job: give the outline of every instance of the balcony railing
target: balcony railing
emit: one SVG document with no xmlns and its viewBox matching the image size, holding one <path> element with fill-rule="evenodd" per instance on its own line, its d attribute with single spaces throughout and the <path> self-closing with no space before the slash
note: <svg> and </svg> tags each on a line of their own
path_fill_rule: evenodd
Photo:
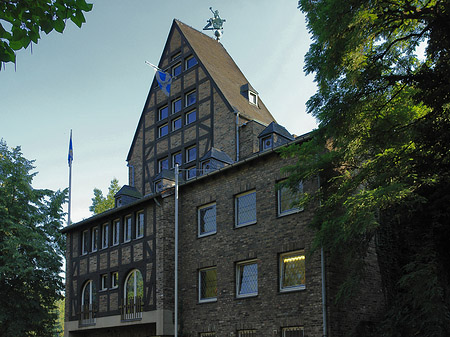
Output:
<svg viewBox="0 0 450 337">
<path fill-rule="evenodd" d="M 143 306 L 143 302 L 142 297 L 138 297 L 134 298 L 129 298 L 126 302 L 125 300 L 123 304 L 121 307 L 121 317 L 122 321 L 135 320 L 143 319 L 142 318 Z"/>
<path fill-rule="evenodd" d="M 94 304 L 84 304 L 86 305 L 82 305 L 81 309 L 80 318 L 80 325 L 95 325 L 96 323 L 95 312 L 96 314 L 96 309 Z"/>
</svg>

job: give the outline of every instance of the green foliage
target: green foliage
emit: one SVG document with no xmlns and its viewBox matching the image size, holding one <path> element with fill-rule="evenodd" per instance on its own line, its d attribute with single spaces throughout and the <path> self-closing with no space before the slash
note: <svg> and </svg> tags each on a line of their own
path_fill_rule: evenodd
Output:
<svg viewBox="0 0 450 337">
<path fill-rule="evenodd" d="M 297 164 L 285 169 L 292 175 L 288 182 L 292 187 L 300 179 L 321 178 L 321 188 L 307 197 L 302 202 L 321 202 L 313 223 L 317 231 L 314 248 L 322 246 L 343 263 L 348 276 L 342 285 L 340 295 L 351 294 L 364 273 L 364 259 L 370 242 L 376 235 L 383 282 L 386 288 L 389 311 L 382 328 L 390 336 L 445 336 L 450 334 L 450 254 L 446 247 L 450 239 L 450 212 L 449 206 L 450 173 L 450 83 L 448 74 L 450 70 L 450 5 L 449 1 L 363 0 L 342 1 L 338 0 L 299 0 L 299 7 L 306 15 L 313 41 L 306 56 L 305 72 L 314 74 L 319 90 L 308 102 L 308 111 L 319 120 L 319 128 L 313 132 L 313 139 L 300 147 L 292 147 L 282 152 L 284 156 L 297 158 Z M 423 58 L 417 51 L 420 45 L 426 47 Z"/>
<path fill-rule="evenodd" d="M 80 29 L 85 20 L 83 12 L 88 12 L 92 10 L 93 5 L 88 3 L 84 0 L 57 0 L 51 1 L 45 0 L 23 1 L 0 1 L 0 63 L 5 62 L 15 62 L 15 51 L 28 47 L 32 41 L 37 44 L 41 37 L 39 33 L 44 32 L 47 34 L 54 30 L 60 33 L 64 31 L 67 19 L 69 19 L 76 24 Z"/>
<path fill-rule="evenodd" d="M 94 188 L 93 193 L 94 191 L 94 198 L 92 198 L 92 204 L 88 209 L 95 214 L 98 214 L 108 210 L 114 208 L 115 204 L 115 200 L 114 195 L 120 190 L 119 181 L 115 178 L 113 178 L 108 189 L 108 193 L 106 197 L 103 196 L 103 192 L 98 188 Z"/>
<path fill-rule="evenodd" d="M 0 302 L 0 335 L 5 337 L 22 336 L 52 336 L 55 329 L 55 301 L 61 297 L 61 293 L 64 288 L 61 274 L 62 260 L 65 250 L 65 243 L 64 236 L 59 232 L 62 227 L 63 215 L 62 206 L 65 202 L 67 191 L 36 190 L 32 188 L 31 183 L 35 173 L 29 173 L 33 168 L 33 161 L 28 160 L 23 157 L 19 147 L 10 150 L 2 139 L 0 145 L 0 287 L 1 291 Z"/>
</svg>

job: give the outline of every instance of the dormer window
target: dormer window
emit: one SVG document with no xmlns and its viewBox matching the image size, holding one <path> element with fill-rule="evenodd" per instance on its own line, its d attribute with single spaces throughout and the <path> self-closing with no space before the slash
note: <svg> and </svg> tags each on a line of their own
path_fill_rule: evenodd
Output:
<svg viewBox="0 0 450 337">
<path fill-rule="evenodd" d="M 162 180 L 159 180 L 154 183 L 154 187 L 155 193 L 158 193 L 162 191 L 164 186 Z"/>
<path fill-rule="evenodd" d="M 212 161 L 208 160 L 204 162 L 203 162 L 201 167 L 202 169 L 202 174 L 206 174 L 212 171 L 212 167 L 211 162 Z"/>
<path fill-rule="evenodd" d="M 257 105 L 257 97 L 258 97 L 256 93 L 249 91 L 248 94 L 249 102 L 252 104 Z"/>
<path fill-rule="evenodd" d="M 261 147 L 262 151 L 268 150 L 272 148 L 273 146 L 273 142 L 272 135 L 268 135 L 270 136 L 263 137 L 261 140 Z"/>
</svg>

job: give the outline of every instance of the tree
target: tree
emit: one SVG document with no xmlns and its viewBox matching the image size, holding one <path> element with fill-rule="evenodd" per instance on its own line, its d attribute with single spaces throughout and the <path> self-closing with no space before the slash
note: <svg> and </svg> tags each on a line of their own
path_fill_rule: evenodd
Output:
<svg viewBox="0 0 450 337">
<path fill-rule="evenodd" d="M 450 70 L 450 5 L 449 1 L 429 0 L 350 0 L 299 0 L 299 8 L 305 13 L 313 41 L 305 58 L 305 73 L 314 73 L 318 91 L 308 102 L 308 112 L 314 115 L 319 123 L 311 141 L 300 147 L 291 147 L 283 152 L 284 156 L 297 157 L 297 164 L 285 169 L 290 173 L 289 185 L 293 186 L 301 180 L 321 176 L 321 187 L 317 193 L 309 193 L 299 202 L 304 204 L 320 200 L 320 205 L 312 224 L 317 231 L 314 248 L 323 246 L 333 257 L 345 262 L 347 277 L 339 290 L 342 299 L 356 288 L 364 273 L 364 260 L 369 244 L 376 237 L 377 249 L 388 308 L 385 320 L 381 326 L 385 336 L 450 336 L 450 254 L 447 246 L 450 241 L 450 135 L 450 83 L 448 74 Z M 425 48 L 422 56 L 420 50 Z"/>
<path fill-rule="evenodd" d="M 33 168 L 33 162 L 24 158 L 19 147 L 10 150 L 2 139 L 0 145 L 0 330 L 0 335 L 5 337 L 22 336 L 54 336 L 56 322 L 55 303 L 59 299 L 64 288 L 62 278 L 60 274 L 62 270 L 62 259 L 65 249 L 65 241 L 60 231 L 62 227 L 63 215 L 62 206 L 66 199 L 67 190 L 54 192 L 47 190 L 32 189 L 31 182 L 36 173 L 29 173 Z"/>
<path fill-rule="evenodd" d="M 94 191 L 94 198 L 92 198 L 92 204 L 88 209 L 95 214 L 98 214 L 108 210 L 114 208 L 115 204 L 115 200 L 114 195 L 120 190 L 119 181 L 115 178 L 113 178 L 108 189 L 108 193 L 106 197 L 103 196 L 103 192 L 98 188 L 94 188 L 93 193 Z"/>
<path fill-rule="evenodd" d="M 31 42 L 38 43 L 41 32 L 49 33 L 54 30 L 60 33 L 64 31 L 67 19 L 69 19 L 76 24 L 80 29 L 85 20 L 83 12 L 90 12 L 93 6 L 84 0 L 56 0 L 52 1 L 44 0 L 25 1 L 13 0 L 7 0 L 0 3 L 0 63 L 7 62 L 15 62 L 16 58 L 15 51 L 28 47 Z"/>
</svg>

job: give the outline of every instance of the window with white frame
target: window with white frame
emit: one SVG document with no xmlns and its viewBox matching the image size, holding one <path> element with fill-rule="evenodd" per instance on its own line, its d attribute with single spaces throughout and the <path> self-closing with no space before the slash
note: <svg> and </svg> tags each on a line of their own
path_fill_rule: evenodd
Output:
<svg viewBox="0 0 450 337">
<path fill-rule="evenodd" d="M 136 238 L 140 238 L 144 236 L 144 213 L 145 212 L 141 211 L 137 213 L 136 218 Z"/>
<path fill-rule="evenodd" d="M 89 251 L 89 232 L 88 230 L 84 230 L 82 233 L 82 245 L 81 243 L 82 249 L 82 254 L 84 255 L 88 253 Z"/>
<path fill-rule="evenodd" d="M 243 193 L 236 196 L 235 201 L 235 209 L 236 227 L 244 226 L 256 223 L 256 192 L 255 190 Z"/>
<path fill-rule="evenodd" d="M 209 302 L 217 300 L 217 267 L 210 267 L 212 268 L 207 268 L 199 270 L 199 302 Z"/>
<path fill-rule="evenodd" d="M 182 107 L 182 102 L 181 98 L 179 98 L 175 100 L 172 103 L 172 114 L 179 113 L 177 112 L 181 111 Z"/>
<path fill-rule="evenodd" d="M 181 128 L 182 126 L 182 117 L 178 117 L 178 118 L 173 119 L 171 123 L 172 123 L 172 131 L 175 131 Z"/>
<path fill-rule="evenodd" d="M 193 146 L 186 149 L 186 163 L 188 163 L 192 161 L 196 160 L 197 155 L 197 151 L 195 146 Z"/>
<path fill-rule="evenodd" d="M 94 227 L 92 230 L 91 239 L 91 250 L 92 252 L 96 252 L 98 249 L 98 239 L 99 231 L 98 227 Z"/>
<path fill-rule="evenodd" d="M 256 337 L 256 330 L 251 330 L 248 329 L 244 330 L 238 330 L 238 337 Z"/>
<path fill-rule="evenodd" d="M 117 219 L 113 221 L 112 236 L 112 244 L 114 245 L 118 245 L 120 240 L 120 221 L 121 220 Z"/>
<path fill-rule="evenodd" d="M 92 280 L 88 280 L 84 285 L 82 289 L 81 296 L 81 324 L 95 324 L 95 319 L 94 315 L 95 309 L 95 305 L 97 301 L 97 295 L 94 282 Z"/>
<path fill-rule="evenodd" d="M 192 179 L 196 177 L 197 171 L 196 166 L 193 166 L 186 168 L 186 180 L 188 180 Z"/>
<path fill-rule="evenodd" d="M 107 283 L 108 275 L 106 274 L 102 274 L 100 278 L 101 280 L 100 279 L 101 286 L 101 290 L 106 290 L 107 288 Z"/>
<path fill-rule="evenodd" d="M 164 124 L 164 125 L 158 127 L 158 138 L 160 138 L 166 136 L 168 134 L 169 130 L 168 124 Z"/>
<path fill-rule="evenodd" d="M 295 205 L 295 203 L 303 192 L 303 184 L 301 181 L 295 191 L 286 186 L 280 186 L 277 191 L 278 216 L 280 216 L 295 213 L 304 210 Z"/>
<path fill-rule="evenodd" d="M 106 223 L 102 225 L 102 247 L 103 249 L 108 247 L 109 243 L 109 225 L 110 224 Z"/>
<path fill-rule="evenodd" d="M 162 120 L 168 117 L 168 107 L 167 105 L 158 109 L 158 121 Z"/>
<path fill-rule="evenodd" d="M 236 297 L 245 297 L 256 296 L 258 293 L 258 268 L 256 259 L 251 261 L 247 261 L 236 263 Z"/>
<path fill-rule="evenodd" d="M 118 272 L 113 272 L 111 275 L 111 288 L 113 289 L 118 288 Z"/>
<path fill-rule="evenodd" d="M 280 291 L 288 291 L 305 289 L 305 257 L 304 252 L 303 250 L 297 251 L 281 254 L 279 263 L 280 269 Z"/>
<path fill-rule="evenodd" d="M 132 230 L 132 221 L 131 216 L 127 216 L 125 217 L 124 230 L 124 242 L 128 242 L 131 240 Z"/>
<path fill-rule="evenodd" d="M 188 112 L 187 112 L 185 116 L 185 124 L 187 125 L 192 123 L 196 121 L 196 110 L 192 110 Z"/>
<path fill-rule="evenodd" d="M 186 70 L 189 69 L 194 66 L 198 63 L 196 59 L 193 55 L 192 55 L 188 57 L 185 62 L 185 68 Z"/>
<path fill-rule="evenodd" d="M 299 326 L 295 327 L 286 327 L 282 328 L 282 337 L 304 337 L 304 328 Z"/>
<path fill-rule="evenodd" d="M 131 319 L 142 318 L 143 305 L 144 285 L 143 278 L 141 272 L 137 269 L 133 269 L 128 275 L 125 280 L 124 287 L 124 303 L 125 309 L 123 315 L 124 319 Z"/>
<path fill-rule="evenodd" d="M 182 67 L 181 62 L 176 64 L 172 67 L 172 75 L 173 77 L 178 76 L 180 75 L 182 71 Z"/>
<path fill-rule="evenodd" d="M 182 154 L 181 152 L 177 152 L 177 153 L 172 154 L 172 167 L 174 168 L 176 164 L 181 165 L 182 163 Z"/>
<path fill-rule="evenodd" d="M 199 237 L 208 235 L 216 233 L 216 202 L 199 207 L 198 210 L 198 235 Z"/>
<path fill-rule="evenodd" d="M 165 157 L 163 158 L 158 160 L 158 173 L 159 173 L 163 170 L 167 170 L 169 167 L 169 162 L 167 157 Z"/>
<path fill-rule="evenodd" d="M 257 105 L 257 97 L 258 97 L 256 93 L 250 91 L 248 92 L 249 102 L 252 104 Z"/>
<path fill-rule="evenodd" d="M 196 103 L 197 99 L 196 91 L 191 91 L 185 95 L 185 107 L 191 106 L 192 105 Z"/>
</svg>

